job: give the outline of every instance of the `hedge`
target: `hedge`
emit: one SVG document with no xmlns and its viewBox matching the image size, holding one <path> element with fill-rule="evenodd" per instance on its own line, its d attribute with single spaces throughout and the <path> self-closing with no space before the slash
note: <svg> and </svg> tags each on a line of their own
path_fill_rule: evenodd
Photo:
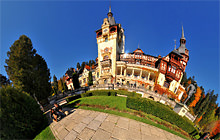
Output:
<svg viewBox="0 0 220 140">
<path fill-rule="evenodd" d="M 66 99 L 66 100 L 68 103 L 79 98 L 81 98 L 81 95 L 80 94 L 76 94 L 76 95 L 71 96 L 67 98 Z"/>
<path fill-rule="evenodd" d="M 116 90 L 117 94 L 129 96 L 127 97 L 141 97 L 142 95 L 135 92 L 129 92 L 125 90 Z"/>
<path fill-rule="evenodd" d="M 0 115 L 1 129 L 0 134 L 1 138 L 0 139 L 32 139 L 40 132 L 45 128 L 48 123 L 46 116 L 44 115 L 36 101 L 28 94 L 12 87 L 9 86 L 0 88 L 0 100 L 1 104 Z"/>
<path fill-rule="evenodd" d="M 112 90 L 95 90 L 93 91 L 87 91 L 86 93 L 82 93 L 81 95 L 82 97 L 97 96 L 116 96 L 117 95 L 116 91 Z"/>
<path fill-rule="evenodd" d="M 180 116 L 175 112 L 169 108 L 169 107 L 158 102 L 152 101 L 148 99 L 144 98 L 142 98 L 128 97 L 127 99 L 126 106 L 129 108 L 136 110 L 142 111 L 146 113 L 151 114 L 158 117 L 179 127 L 185 131 L 189 133 L 193 133 L 197 132 L 195 135 L 198 134 L 198 131 L 194 126 L 194 124 L 189 120 L 185 117 L 182 117 Z"/>
</svg>

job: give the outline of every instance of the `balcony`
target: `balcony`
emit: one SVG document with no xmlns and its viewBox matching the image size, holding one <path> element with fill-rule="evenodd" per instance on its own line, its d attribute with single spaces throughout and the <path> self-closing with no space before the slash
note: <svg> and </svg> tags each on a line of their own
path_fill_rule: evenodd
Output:
<svg viewBox="0 0 220 140">
<path fill-rule="evenodd" d="M 110 67 L 111 65 L 111 59 L 107 59 L 107 60 L 100 61 L 102 67 Z"/>
</svg>

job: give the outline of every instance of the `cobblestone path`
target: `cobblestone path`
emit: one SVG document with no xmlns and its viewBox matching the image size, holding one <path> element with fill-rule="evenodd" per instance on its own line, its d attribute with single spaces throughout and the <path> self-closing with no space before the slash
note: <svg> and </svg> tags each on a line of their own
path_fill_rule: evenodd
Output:
<svg viewBox="0 0 220 140">
<path fill-rule="evenodd" d="M 73 112 L 58 122 L 52 122 L 50 127 L 56 139 L 65 140 L 91 140 L 89 139 L 96 140 L 184 140 L 180 137 L 168 132 L 153 126 L 140 122 L 130 119 L 126 118 L 105 113 L 87 110 L 79 109 L 74 109 Z"/>
</svg>

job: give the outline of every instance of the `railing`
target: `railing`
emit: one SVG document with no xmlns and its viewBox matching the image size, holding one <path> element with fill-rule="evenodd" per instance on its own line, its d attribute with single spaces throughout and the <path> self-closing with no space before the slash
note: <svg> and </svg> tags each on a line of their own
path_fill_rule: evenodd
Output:
<svg viewBox="0 0 220 140">
<path fill-rule="evenodd" d="M 102 67 L 109 66 L 111 66 L 111 59 L 107 59 L 107 60 L 100 61 Z"/>
<path fill-rule="evenodd" d="M 188 111 L 185 115 L 187 118 L 193 122 L 195 122 L 193 121 L 197 118 L 190 113 Z"/>
</svg>

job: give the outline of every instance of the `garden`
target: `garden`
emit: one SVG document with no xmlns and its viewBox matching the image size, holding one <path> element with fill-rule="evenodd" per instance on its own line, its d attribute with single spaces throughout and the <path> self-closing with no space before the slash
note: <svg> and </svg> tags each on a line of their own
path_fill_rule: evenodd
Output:
<svg viewBox="0 0 220 140">
<path fill-rule="evenodd" d="M 121 90 L 99 90 L 95 91 L 89 91 L 80 95 L 80 94 L 69 97 L 66 99 L 68 103 L 64 107 L 85 109 L 103 112 L 125 117 L 146 123 L 160 128 L 179 136 L 186 139 L 193 138 L 199 138 L 198 131 L 194 126 L 192 122 L 186 118 L 180 116 L 176 113 L 168 106 L 162 104 L 145 98 L 139 98 L 142 96 L 139 94 L 134 92 L 130 92 Z M 124 95 L 128 98 L 116 96 L 119 95 Z"/>
</svg>

